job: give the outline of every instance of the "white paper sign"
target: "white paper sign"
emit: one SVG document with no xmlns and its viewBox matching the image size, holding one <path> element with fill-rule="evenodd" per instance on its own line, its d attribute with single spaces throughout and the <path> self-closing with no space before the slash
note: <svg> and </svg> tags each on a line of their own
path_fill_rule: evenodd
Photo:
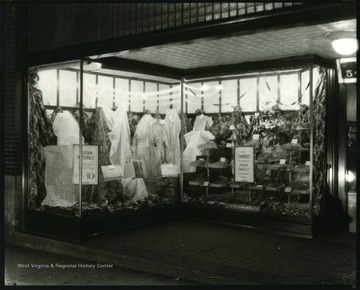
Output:
<svg viewBox="0 0 360 290">
<path fill-rule="evenodd" d="M 290 193 L 292 190 L 292 188 L 290 187 L 286 187 L 285 190 L 286 193 Z"/>
<path fill-rule="evenodd" d="M 286 164 L 286 159 L 280 159 L 280 164 Z"/>
<path fill-rule="evenodd" d="M 235 147 L 235 182 L 246 182 L 253 183 L 254 181 L 254 147 L 250 146 L 249 147 L 241 146 L 239 147 Z"/>
<path fill-rule="evenodd" d="M 227 148 L 231 148 L 232 146 L 232 144 L 231 143 L 227 143 L 226 146 Z"/>
<path fill-rule="evenodd" d="M 259 134 L 254 134 L 252 139 L 254 140 L 258 140 L 259 138 Z"/>
<path fill-rule="evenodd" d="M 291 144 L 298 144 L 298 139 L 296 138 L 297 139 L 292 139 Z"/>
<path fill-rule="evenodd" d="M 90 145 L 82 145 L 82 184 L 91 184 L 95 185 L 98 184 L 98 146 Z M 79 149 L 79 145 L 73 145 L 73 184 L 79 184 L 80 160 Z"/>
<path fill-rule="evenodd" d="M 308 166 L 310 166 L 310 161 L 306 161 L 305 165 Z"/>
</svg>

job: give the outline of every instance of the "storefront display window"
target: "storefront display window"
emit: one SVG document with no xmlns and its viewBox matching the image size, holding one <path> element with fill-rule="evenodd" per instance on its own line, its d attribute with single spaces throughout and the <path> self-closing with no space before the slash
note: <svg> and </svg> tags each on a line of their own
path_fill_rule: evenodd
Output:
<svg viewBox="0 0 360 290">
<path fill-rule="evenodd" d="M 214 115 L 207 115 L 201 109 L 197 115 L 190 139 L 186 139 L 186 148 L 184 152 L 184 182 L 184 191 L 183 200 L 186 204 L 235 210 L 242 212 L 253 212 L 305 217 L 310 217 L 314 214 L 318 214 L 321 201 L 321 188 L 324 181 L 324 140 L 325 100 L 326 90 L 325 81 L 326 71 L 320 67 L 308 67 L 293 71 L 263 72 L 254 77 L 238 76 L 238 90 L 225 88 L 221 90 L 221 102 L 226 93 L 230 93 L 236 105 L 231 112 L 218 112 Z M 201 128 L 196 126 L 199 120 L 207 120 Z M 206 126 L 209 122 L 213 125 Z M 229 83 L 224 81 L 222 85 Z"/>
<path fill-rule="evenodd" d="M 173 204 L 177 201 L 179 192 L 180 156 L 180 132 L 181 128 L 180 111 L 174 110 L 172 102 L 180 102 L 179 85 L 177 80 L 159 80 L 150 76 L 136 78 L 117 71 L 101 71 L 99 67 L 91 70 L 86 61 L 69 64 L 61 64 L 40 68 L 29 69 L 29 164 L 28 209 L 78 217 L 96 215 L 107 215 Z M 167 106 L 160 106 L 163 98 L 167 98 Z"/>
</svg>

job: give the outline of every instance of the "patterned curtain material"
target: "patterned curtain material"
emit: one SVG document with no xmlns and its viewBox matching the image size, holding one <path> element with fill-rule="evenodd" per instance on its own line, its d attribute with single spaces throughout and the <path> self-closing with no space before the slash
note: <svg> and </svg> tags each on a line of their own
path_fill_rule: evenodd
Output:
<svg viewBox="0 0 360 290">
<path fill-rule="evenodd" d="M 326 145 L 324 136 L 326 127 L 326 83 L 327 73 L 325 68 L 319 68 L 319 79 L 317 83 L 314 95 L 313 108 L 313 133 L 314 137 L 313 146 L 313 199 L 314 202 L 313 207 L 313 214 L 316 216 L 320 214 L 323 201 L 324 193 L 326 189 L 326 175 L 327 169 L 326 162 L 327 164 L 326 155 Z"/>
<path fill-rule="evenodd" d="M 43 100 L 42 92 L 36 88 L 39 78 L 36 70 L 31 70 L 29 73 L 29 95 L 30 101 L 29 124 L 29 134 L 28 136 L 29 148 L 29 206 L 32 207 L 39 206 L 46 195 L 46 192 L 44 180 L 44 174 L 45 166 L 43 152 L 43 148 L 49 145 L 56 145 L 57 139 L 54 133 L 52 123 L 48 115 L 47 115 Z"/>
</svg>

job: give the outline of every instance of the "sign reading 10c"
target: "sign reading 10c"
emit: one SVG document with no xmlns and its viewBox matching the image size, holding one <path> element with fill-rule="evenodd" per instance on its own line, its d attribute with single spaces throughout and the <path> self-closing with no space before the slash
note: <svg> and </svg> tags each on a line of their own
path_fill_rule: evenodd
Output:
<svg viewBox="0 0 360 290">
<path fill-rule="evenodd" d="M 238 147 L 235 147 L 235 182 L 244 182 L 253 183 L 254 181 L 254 147 L 249 147 L 242 146 Z"/>
</svg>

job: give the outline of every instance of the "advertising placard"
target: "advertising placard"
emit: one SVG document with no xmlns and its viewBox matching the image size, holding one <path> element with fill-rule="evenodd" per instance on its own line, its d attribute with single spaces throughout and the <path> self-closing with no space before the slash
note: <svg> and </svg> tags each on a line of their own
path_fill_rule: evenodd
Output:
<svg viewBox="0 0 360 290">
<path fill-rule="evenodd" d="M 235 147 L 235 182 L 244 182 L 253 183 L 254 181 L 254 147 L 250 146 L 237 146 L 239 147 Z"/>
<path fill-rule="evenodd" d="M 82 184 L 91 185 L 98 185 L 98 146 L 88 145 L 82 145 Z M 73 147 L 73 184 L 79 184 L 80 161 L 79 148 L 80 147 L 77 143 Z"/>
</svg>

